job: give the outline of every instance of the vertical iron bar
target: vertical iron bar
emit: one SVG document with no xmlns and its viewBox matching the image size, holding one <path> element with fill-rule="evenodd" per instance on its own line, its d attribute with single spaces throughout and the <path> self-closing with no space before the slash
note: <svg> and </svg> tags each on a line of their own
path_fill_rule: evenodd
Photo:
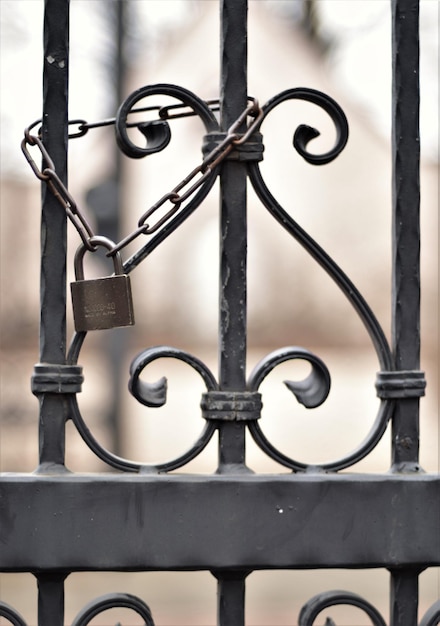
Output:
<svg viewBox="0 0 440 626">
<path fill-rule="evenodd" d="M 229 391 L 245 390 L 246 381 L 246 316 L 247 296 L 246 286 L 247 256 L 246 165 L 238 161 L 225 160 L 220 177 L 221 201 L 220 248 L 220 311 L 219 334 L 219 376 L 221 389 Z M 221 0 L 221 128 L 226 131 L 247 106 L 247 0 Z M 219 428 L 219 472 L 226 472 L 244 468 L 245 458 L 245 425 L 235 422 L 223 422 Z"/>
<path fill-rule="evenodd" d="M 409 570 L 400 571 L 396 570 L 391 572 L 390 620 L 390 626 L 415 626 L 418 622 L 418 608 L 419 580 L 418 582 L 419 571 Z"/>
<path fill-rule="evenodd" d="M 43 183 L 42 190 L 41 246 L 40 345 L 40 363 L 65 365 L 66 331 L 66 271 L 67 219 L 65 213 L 47 185 Z M 42 135 L 45 148 L 51 156 L 57 173 L 65 185 L 67 185 L 68 95 L 69 0 L 45 0 L 44 26 L 43 113 Z M 40 395 L 40 466 L 64 466 L 65 429 L 65 398 L 63 394 L 44 393 Z"/>
<path fill-rule="evenodd" d="M 227 161 L 223 163 L 220 178 L 220 309 L 219 332 L 219 373 L 220 389 L 227 391 L 240 391 L 246 389 L 247 283 L 247 198 L 246 194 L 247 176 L 246 165 L 238 161 Z M 221 74 L 220 105 L 222 130 L 226 132 L 247 106 L 247 0 L 221 0 Z M 216 574 L 218 581 L 218 609 L 217 620 L 218 626 L 245 626 L 245 573 L 237 572 L 235 576 Z M 246 471 L 245 463 L 245 425 L 238 422 L 221 422 L 219 426 L 219 473 Z"/>
<path fill-rule="evenodd" d="M 64 626 L 64 581 L 66 576 L 63 574 L 42 574 L 37 577 L 38 583 L 38 626 Z"/>
<path fill-rule="evenodd" d="M 58 175 L 67 186 L 68 57 L 69 35 L 69 0 L 45 0 L 44 29 L 43 110 L 43 124 L 42 129 L 44 146 L 52 158 Z M 42 262 L 40 351 L 42 362 L 65 364 L 66 329 L 65 261 L 66 253 L 66 238 L 67 222 L 65 213 L 47 185 L 43 183 L 42 190 Z"/>
<path fill-rule="evenodd" d="M 396 370 L 418 370 L 420 366 L 420 222 L 419 214 L 420 196 L 419 90 L 419 0 L 392 0 L 392 67 L 393 73 L 392 102 L 393 216 L 393 233 L 392 340 Z M 397 399 L 392 422 L 392 465 L 394 471 L 402 472 L 419 470 L 419 398 Z M 418 595 L 418 572 L 411 570 L 391 570 L 390 621 L 391 626 L 412 626 L 417 623 Z"/>
<path fill-rule="evenodd" d="M 218 575 L 218 602 L 217 623 L 221 626 L 239 626 L 245 624 L 245 578 L 247 574 L 238 572 L 232 574 Z"/>
<path fill-rule="evenodd" d="M 43 183 L 42 188 L 41 245 L 40 330 L 40 362 L 55 365 L 64 365 L 66 348 L 66 277 L 67 221 L 66 215 L 47 185 Z M 45 0 L 44 22 L 43 111 L 42 135 L 44 146 L 51 156 L 57 174 L 67 187 L 68 101 L 69 40 L 69 0 Z M 43 392 L 39 394 L 40 408 L 39 434 L 40 442 L 40 471 L 47 471 L 51 468 L 64 468 L 66 401 L 64 394 Z M 37 576 L 38 584 L 38 626 L 64 626 L 64 584 L 65 574 L 42 574 Z"/>
<path fill-rule="evenodd" d="M 112 435 L 112 449 L 116 455 L 123 455 L 121 426 L 122 400 L 121 390 L 122 368 L 126 366 L 124 360 L 126 341 L 126 334 L 122 328 L 119 332 L 111 333 L 108 349 L 110 357 L 112 380 L 113 396 L 108 416 Z M 116 13 L 115 20 L 116 60 L 115 83 L 114 89 L 117 107 L 123 101 L 123 87 L 126 67 L 124 52 L 126 33 L 126 23 L 128 6 L 126 0 L 119 0 L 114 9 Z M 113 241 L 119 241 L 121 228 L 120 221 L 121 217 L 122 185 L 122 162 L 121 153 L 116 145 L 114 153 L 115 168 L 112 180 L 116 197 L 111 217 L 109 221 L 111 226 L 109 236 Z"/>
<path fill-rule="evenodd" d="M 418 370 L 420 366 L 420 228 L 419 219 L 420 197 L 420 177 L 419 172 L 420 156 L 419 131 L 419 0 L 392 0 L 393 46 L 393 129 L 392 133 L 393 185 L 393 283 L 392 288 L 393 306 L 392 339 L 396 370 Z M 393 468 L 397 471 L 418 470 L 419 440 L 419 398 L 408 398 L 397 400 L 393 423 L 392 437 L 393 445 Z"/>
</svg>

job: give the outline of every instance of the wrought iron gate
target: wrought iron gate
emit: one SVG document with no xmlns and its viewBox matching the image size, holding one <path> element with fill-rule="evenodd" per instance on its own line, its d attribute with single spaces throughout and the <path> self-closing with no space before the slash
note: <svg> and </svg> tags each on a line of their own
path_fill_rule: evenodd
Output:
<svg viewBox="0 0 440 626">
<path fill-rule="evenodd" d="M 67 119 L 69 23 L 69 0 L 45 0 L 44 118 L 26 130 L 22 150 L 42 184 L 41 332 L 40 360 L 32 376 L 32 391 L 40 401 L 40 465 L 34 474 L 4 474 L 1 478 L 0 569 L 5 572 L 33 572 L 38 580 L 39 626 L 64 625 L 64 582 L 69 573 L 83 571 L 206 570 L 218 580 L 218 625 L 239 626 L 245 623 L 245 579 L 252 571 L 269 569 L 386 568 L 390 573 L 390 626 L 416 626 L 418 619 L 418 577 L 425 568 L 440 565 L 440 477 L 422 472 L 418 456 L 418 408 L 426 384 L 419 365 L 419 274 L 418 3 L 414 0 L 391 0 L 393 28 L 393 325 L 392 347 L 367 303 L 348 277 L 275 199 L 260 172 L 265 118 L 281 103 L 298 98 L 320 106 L 330 117 L 336 130 L 335 146 L 325 154 L 312 154 L 307 145 L 318 133 L 307 125 L 297 128 L 293 146 L 311 164 L 324 165 L 337 157 L 347 143 L 348 127 L 344 113 L 332 98 L 313 89 L 293 87 L 261 106 L 247 92 L 247 0 L 221 0 L 221 91 L 218 103 L 206 102 L 181 86 L 162 84 L 139 88 L 123 102 L 114 121 L 118 145 L 126 155 L 137 159 L 164 149 L 170 141 L 170 122 L 176 116 L 194 114 L 204 123 L 203 161 L 141 217 L 133 233 L 117 244 L 95 234 L 67 187 L 67 139 L 85 134 L 93 125 Z M 118 306 L 127 306 L 127 293 L 101 300 L 92 284 L 91 302 L 76 304 L 80 321 L 66 357 L 66 218 L 70 219 L 80 235 L 78 266 L 84 253 L 104 246 L 115 260 L 126 245 L 148 234 L 152 237 L 122 265 L 126 276 L 192 214 L 220 178 L 221 247 L 220 251 L 219 380 L 201 360 L 176 347 L 147 347 L 132 361 L 129 386 L 136 400 L 152 407 L 166 402 L 166 383 L 148 384 L 140 376 L 146 366 L 161 357 L 181 360 L 196 370 L 207 388 L 200 402 L 205 425 L 197 442 L 182 456 L 157 466 L 141 465 L 109 452 L 94 438 L 82 416 L 76 398 L 84 378 L 78 360 L 88 331 L 114 321 Z M 274 351 L 257 364 L 246 380 L 246 187 L 248 177 L 262 205 L 335 281 L 364 323 L 381 364 L 376 387 L 381 406 L 370 433 L 358 448 L 343 458 L 318 466 L 301 463 L 279 451 L 269 440 L 259 422 L 262 400 L 259 386 L 277 365 L 297 358 L 310 363 L 311 373 L 304 381 L 286 383 L 299 402 L 312 409 L 325 401 L 330 388 L 330 376 L 324 361 L 304 348 L 287 347 Z M 71 419 L 89 448 L 117 472 L 89 475 L 70 473 L 64 465 L 65 422 Z M 304 606 L 298 619 L 301 626 L 311 626 L 323 609 L 339 603 L 360 607 L 376 626 L 384 626 L 385 620 L 367 598 L 340 590 L 318 594 Z M 155 620 L 144 600 L 125 594 L 115 594 L 92 601 L 76 618 L 73 626 L 84 626 L 108 607 L 124 606 L 133 609 L 151 626 Z M 392 431 L 391 472 L 383 474 L 340 473 L 371 453 L 390 423 Z M 246 466 L 245 437 L 247 429 L 263 452 L 292 473 L 275 475 L 257 475 Z M 213 475 L 173 474 L 200 453 L 214 436 L 218 436 L 218 471 Z M 176 105 L 157 107 L 158 120 L 129 122 L 140 101 L 155 94 L 174 98 Z M 26 624 L 17 609 L 0 602 L 0 614 L 16 626 Z M 439 601 L 422 618 L 420 626 L 440 624 Z M 146 147 L 135 146 L 128 131 L 135 125 L 147 139 Z M 32 153 L 41 151 L 43 166 L 38 166 Z M 123 315 L 122 324 L 132 322 L 130 313 Z"/>
</svg>

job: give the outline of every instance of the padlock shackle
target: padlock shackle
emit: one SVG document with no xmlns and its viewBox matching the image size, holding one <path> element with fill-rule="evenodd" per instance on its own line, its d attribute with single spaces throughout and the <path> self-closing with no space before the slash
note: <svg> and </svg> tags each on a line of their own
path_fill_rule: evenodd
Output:
<svg viewBox="0 0 440 626">
<path fill-rule="evenodd" d="M 89 250 L 83 242 L 76 251 L 74 259 L 74 266 L 75 278 L 77 281 L 84 280 L 84 274 L 83 261 L 85 253 Z M 115 243 L 107 237 L 97 235 L 92 237 L 88 241 L 88 243 L 95 247 L 92 252 L 96 251 L 97 247 L 102 246 L 111 251 L 115 248 Z M 121 254 L 118 250 L 112 255 L 114 267 L 114 272 L 117 276 L 123 274 L 123 266 Z"/>
</svg>

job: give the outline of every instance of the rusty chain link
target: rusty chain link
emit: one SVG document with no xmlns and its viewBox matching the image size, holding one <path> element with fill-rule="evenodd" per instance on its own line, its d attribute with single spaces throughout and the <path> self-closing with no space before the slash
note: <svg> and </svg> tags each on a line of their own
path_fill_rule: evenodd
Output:
<svg viewBox="0 0 440 626">
<path fill-rule="evenodd" d="M 90 250 L 96 250 L 96 247 L 89 243 L 94 234 L 93 230 L 85 216 L 78 207 L 74 199 L 58 175 L 55 170 L 55 166 L 39 135 L 31 135 L 30 130 L 41 122 L 37 121 L 25 130 L 25 136 L 21 144 L 21 148 L 27 160 L 38 179 L 47 183 L 52 192 L 65 210 L 67 215 L 78 232 L 85 246 Z M 28 145 L 38 147 L 43 158 L 43 169 L 40 170 L 31 155 L 28 149 Z"/>
<path fill-rule="evenodd" d="M 149 235 L 154 233 L 177 213 L 184 202 L 193 195 L 212 174 L 215 169 L 235 147 L 244 144 L 257 129 L 263 118 L 263 112 L 255 98 L 249 98 L 250 103 L 230 127 L 222 140 L 212 149 L 199 166 L 195 168 L 170 191 L 163 196 L 155 203 L 139 218 L 137 228 L 111 248 L 106 256 L 114 255 L 142 234 Z M 54 164 L 42 141 L 40 131 L 36 134 L 31 134 L 32 129 L 42 122 L 38 120 L 26 128 L 21 145 L 22 151 L 32 170 L 38 179 L 45 182 L 66 212 L 86 248 L 93 252 L 97 248 L 90 242 L 96 235 L 74 199 L 56 172 Z M 187 112 L 180 110 L 188 107 L 182 103 L 177 105 L 146 107 L 133 109 L 130 113 L 150 111 L 157 111 L 160 118 L 164 120 L 189 116 L 195 114 L 191 111 Z M 68 135 L 70 139 L 84 136 L 90 129 L 115 124 L 115 118 L 111 118 L 90 124 L 84 120 L 72 120 L 68 122 L 69 126 L 77 125 L 78 130 Z M 168 201 L 173 206 L 154 223 L 150 224 L 145 222 Z M 43 164 L 41 170 L 30 153 L 29 146 L 37 146 L 42 156 Z M 254 118 L 244 133 L 238 133 L 239 128 L 245 123 L 248 116 Z M 207 104 L 218 107 L 218 100 L 209 100 Z M 131 123 L 126 126 L 137 127 L 139 123 Z"/>
</svg>

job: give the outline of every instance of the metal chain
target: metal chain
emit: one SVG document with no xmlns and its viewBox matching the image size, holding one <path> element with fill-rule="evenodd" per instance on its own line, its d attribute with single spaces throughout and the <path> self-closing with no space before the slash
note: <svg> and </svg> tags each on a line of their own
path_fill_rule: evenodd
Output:
<svg viewBox="0 0 440 626">
<path fill-rule="evenodd" d="M 93 230 L 82 211 L 78 207 L 76 202 L 58 175 L 55 170 L 55 166 L 39 135 L 30 135 L 31 129 L 40 123 L 40 119 L 25 130 L 25 136 L 21 144 L 21 148 L 27 160 L 38 179 L 46 182 L 54 195 L 63 207 L 68 217 L 78 232 L 84 244 L 88 250 L 96 250 L 96 247 L 91 244 L 90 240 L 94 235 Z M 43 158 L 43 170 L 40 170 L 29 152 L 28 146 L 37 146 L 39 149 Z"/>
<path fill-rule="evenodd" d="M 250 98 L 251 102 L 229 128 L 224 138 L 203 160 L 201 164 L 194 169 L 170 191 L 149 208 L 140 218 L 136 229 L 108 251 L 107 256 L 114 255 L 142 234 L 149 235 L 155 232 L 178 212 L 183 202 L 192 196 L 211 175 L 216 168 L 236 146 L 244 144 L 257 129 L 263 117 L 263 113 L 256 99 Z M 44 145 L 39 130 L 37 135 L 31 133 L 32 129 L 42 122 L 38 120 L 28 127 L 25 131 L 21 146 L 24 155 L 36 177 L 47 184 L 65 211 L 69 219 L 76 229 L 85 247 L 92 252 L 97 248 L 90 241 L 96 236 L 85 216 L 70 193 L 57 174 L 53 162 Z M 156 110 L 162 120 L 193 115 L 193 112 L 179 112 L 170 114 L 171 111 L 187 108 L 185 104 L 160 107 L 148 107 L 133 109 L 130 113 Z M 69 139 L 84 136 L 89 129 L 115 124 L 115 117 L 101 122 L 89 123 L 83 120 L 70 120 L 69 125 L 78 125 L 78 131 L 70 134 Z M 146 223 L 147 219 L 168 202 L 173 206 L 153 224 Z M 43 158 L 43 169 L 39 168 L 30 153 L 29 146 L 37 146 Z M 254 118 L 252 122 L 242 135 L 237 131 L 244 124 L 248 116 Z M 208 104 L 216 106 L 219 101 L 208 101 Z M 131 127 L 139 124 L 130 124 Z"/>
<path fill-rule="evenodd" d="M 160 106 L 139 107 L 131 109 L 127 114 L 130 115 L 137 113 L 157 111 L 158 115 L 161 120 L 168 120 L 194 116 L 195 112 L 187 105 L 183 103 L 179 104 Z M 78 125 L 78 131 L 74 133 L 69 133 L 69 139 L 78 138 L 83 136 L 91 129 L 114 125 L 116 122 L 116 118 L 110 118 L 90 123 L 83 119 L 69 120 L 68 125 Z M 219 100 L 213 99 L 205 101 L 212 111 L 219 111 Z M 139 127 L 139 122 L 126 123 L 128 128 Z M 169 113 L 172 111 L 177 111 L 174 113 Z M 183 109 L 190 109 L 186 111 Z"/>
</svg>

